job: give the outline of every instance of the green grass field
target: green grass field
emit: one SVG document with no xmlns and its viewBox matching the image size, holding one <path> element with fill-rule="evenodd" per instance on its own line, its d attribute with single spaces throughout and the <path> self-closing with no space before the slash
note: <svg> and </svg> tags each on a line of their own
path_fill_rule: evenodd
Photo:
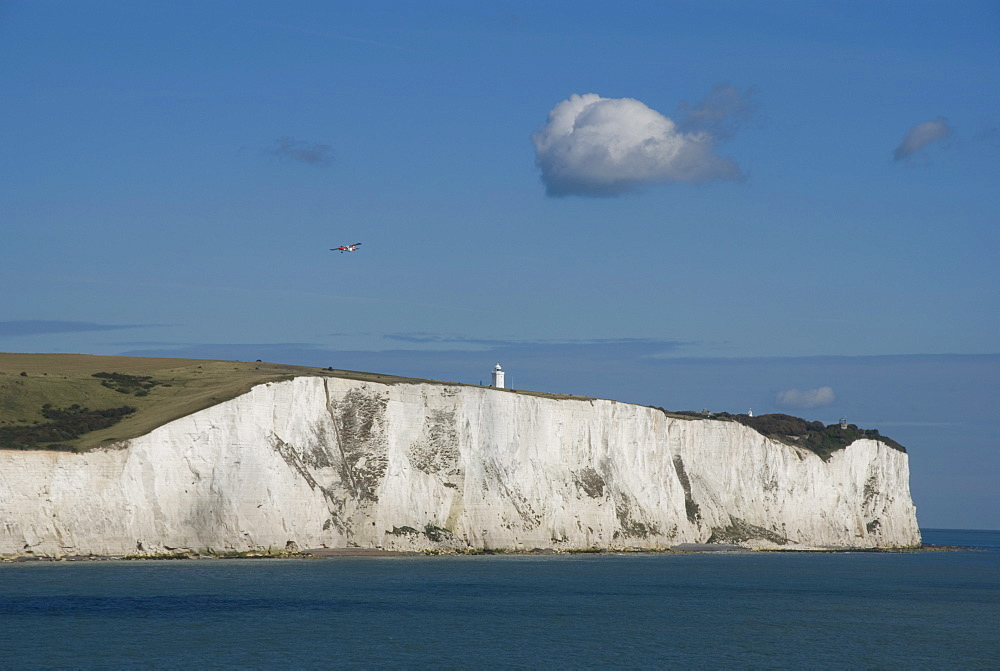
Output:
<svg viewBox="0 0 1000 671">
<path fill-rule="evenodd" d="M 161 358 L 115 357 L 72 354 L 26 354 L 0 353 L 0 439 L 24 433 L 26 428 L 50 425 L 52 421 L 44 415 L 46 404 L 53 409 L 79 408 L 94 411 L 130 406 L 136 410 L 111 426 L 87 432 L 70 440 L 46 441 L 20 446 L 36 449 L 67 449 L 83 451 L 102 445 L 142 435 L 166 423 L 243 394 L 259 383 L 287 380 L 297 376 L 328 376 L 384 383 L 419 381 L 394 376 L 276 364 L 270 363 Z M 1 448 L 18 447 L 9 440 Z"/>
<path fill-rule="evenodd" d="M 458 384 L 381 374 L 256 362 L 185 359 L 99 356 L 76 354 L 30 354 L 0 353 L 0 449 L 52 449 L 82 451 L 143 435 L 164 424 L 246 393 L 254 386 L 268 382 L 288 380 L 298 376 L 324 376 L 387 384 L 404 383 Z M 58 415 L 79 419 L 85 416 L 84 411 L 106 411 L 125 407 L 135 408 L 110 426 L 86 431 L 75 437 L 54 438 L 45 429 L 55 427 L 52 417 Z M 537 392 L 505 390 L 511 392 L 551 398 L 588 400 L 584 397 Z"/>
</svg>

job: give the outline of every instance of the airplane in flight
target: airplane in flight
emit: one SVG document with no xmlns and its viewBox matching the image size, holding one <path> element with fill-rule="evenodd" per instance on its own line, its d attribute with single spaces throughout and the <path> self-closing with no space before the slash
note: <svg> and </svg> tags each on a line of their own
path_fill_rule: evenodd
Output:
<svg viewBox="0 0 1000 671">
<path fill-rule="evenodd" d="M 357 243 L 352 244 L 348 245 L 343 245 L 336 248 L 331 248 L 331 251 L 340 251 L 341 253 L 346 252 L 352 252 L 357 251 L 357 248 L 361 246 L 362 243 Z"/>
</svg>

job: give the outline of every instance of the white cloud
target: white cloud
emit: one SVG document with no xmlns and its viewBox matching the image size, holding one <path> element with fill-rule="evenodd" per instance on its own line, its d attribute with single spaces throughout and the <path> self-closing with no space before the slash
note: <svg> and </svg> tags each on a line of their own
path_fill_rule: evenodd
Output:
<svg viewBox="0 0 1000 671">
<path fill-rule="evenodd" d="M 791 389 L 780 392 L 776 395 L 776 401 L 783 405 L 804 408 L 811 408 L 828 405 L 834 402 L 835 396 L 833 389 L 828 386 L 808 390 Z"/>
<path fill-rule="evenodd" d="M 541 170 L 547 194 L 551 196 L 581 195 L 611 196 L 639 189 L 645 185 L 670 182 L 698 183 L 718 179 L 740 180 L 743 175 L 734 161 L 714 155 L 715 137 L 707 130 L 684 132 L 676 123 L 637 100 L 629 98 L 609 99 L 592 93 L 572 96 L 556 105 L 549 113 L 547 124 L 532 136 L 536 152 L 536 164 Z"/>
<path fill-rule="evenodd" d="M 951 131 L 945 118 L 939 116 L 937 119 L 920 123 L 908 130 L 901 143 L 893 152 L 894 160 L 899 160 L 911 156 L 933 142 L 940 140 L 950 135 Z"/>
</svg>

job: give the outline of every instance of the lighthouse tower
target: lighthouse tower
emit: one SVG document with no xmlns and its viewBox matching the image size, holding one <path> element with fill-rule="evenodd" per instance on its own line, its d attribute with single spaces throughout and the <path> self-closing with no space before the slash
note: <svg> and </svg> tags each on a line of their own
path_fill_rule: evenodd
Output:
<svg viewBox="0 0 1000 671">
<path fill-rule="evenodd" d="M 504 388 L 504 372 L 501 367 L 501 364 L 497 363 L 492 373 L 492 386 L 496 388 Z"/>
</svg>

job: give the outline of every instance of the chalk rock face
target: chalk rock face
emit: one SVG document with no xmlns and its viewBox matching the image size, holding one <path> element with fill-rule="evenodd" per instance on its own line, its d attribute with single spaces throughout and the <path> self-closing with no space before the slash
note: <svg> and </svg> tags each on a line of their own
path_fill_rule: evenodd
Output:
<svg viewBox="0 0 1000 671">
<path fill-rule="evenodd" d="M 656 409 L 604 400 L 554 399 L 483 388 L 434 384 L 374 384 L 336 378 L 302 377 L 286 382 L 264 384 L 239 397 L 162 426 L 145 436 L 84 454 L 41 451 L 0 451 L 0 555 L 144 554 L 183 551 L 228 551 L 351 546 L 392 549 L 664 548 L 687 542 L 728 542 L 750 546 L 873 547 L 918 545 L 920 538 L 910 493 L 907 455 L 875 440 L 859 440 L 825 461 L 807 450 L 779 443 L 735 422 L 671 418 Z"/>
</svg>

